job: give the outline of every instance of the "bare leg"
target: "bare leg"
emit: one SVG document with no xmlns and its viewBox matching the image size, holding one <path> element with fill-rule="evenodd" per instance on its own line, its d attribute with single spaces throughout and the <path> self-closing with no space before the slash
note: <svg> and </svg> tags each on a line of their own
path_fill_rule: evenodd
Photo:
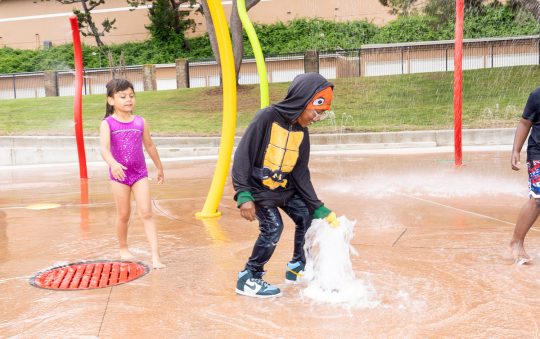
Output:
<svg viewBox="0 0 540 339">
<path fill-rule="evenodd" d="M 522 208 L 519 214 L 514 231 L 512 239 L 509 245 L 516 264 L 523 264 L 531 261 L 531 257 L 526 252 L 524 248 L 524 240 L 526 235 L 540 214 L 540 202 L 536 199 L 530 199 Z"/>
<path fill-rule="evenodd" d="M 150 244 L 152 255 L 153 268 L 156 269 L 164 268 L 166 266 L 161 262 L 160 258 L 158 246 L 157 231 L 152 212 L 149 183 L 148 179 L 142 179 L 132 186 L 139 216 L 143 222 L 146 235 Z"/>
<path fill-rule="evenodd" d="M 128 224 L 131 210 L 131 188 L 127 186 L 111 180 L 111 186 L 116 206 L 117 213 L 116 220 L 117 236 L 119 243 L 119 252 L 121 260 L 133 260 L 134 258 L 133 254 L 129 251 L 127 243 Z"/>
</svg>

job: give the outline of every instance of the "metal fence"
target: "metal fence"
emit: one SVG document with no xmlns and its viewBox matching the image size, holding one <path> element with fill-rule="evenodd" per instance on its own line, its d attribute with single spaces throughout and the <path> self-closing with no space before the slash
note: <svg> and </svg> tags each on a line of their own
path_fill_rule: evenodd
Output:
<svg viewBox="0 0 540 339">
<path fill-rule="evenodd" d="M 373 76 L 429 72 L 454 71 L 454 48 L 453 41 L 435 42 L 363 46 L 361 50 L 361 76 Z M 540 64 L 539 45 L 540 41 L 539 36 L 527 37 L 465 40 L 463 48 L 463 70 Z"/>
<path fill-rule="evenodd" d="M 329 79 L 364 76 L 378 76 L 427 72 L 437 72 L 454 71 L 454 50 L 453 41 L 430 42 L 371 45 L 365 45 L 361 49 L 349 50 L 319 51 L 316 55 L 319 73 Z M 463 51 L 463 70 L 540 64 L 540 36 L 465 40 Z M 45 96 L 45 87 L 44 72 L 0 75 L 0 99 L 33 98 Z M 265 57 L 268 79 L 270 83 L 291 81 L 297 75 L 305 72 L 306 53 L 290 53 Z M 189 60 L 189 87 L 197 87 L 220 86 L 220 66 L 213 60 Z M 105 85 L 112 77 L 111 69 L 86 69 L 84 73 L 83 94 L 105 94 Z M 175 64 L 156 64 L 156 90 L 176 89 L 177 84 Z M 72 96 L 74 89 L 74 70 L 57 71 L 58 96 Z M 244 59 L 239 76 L 239 84 L 255 84 L 259 83 L 255 59 Z M 123 76 L 133 83 L 136 91 L 144 91 L 142 66 L 130 66 L 125 68 Z"/>
<path fill-rule="evenodd" d="M 45 85 L 43 72 L 37 72 L 35 73 L 23 73 L 0 75 L 0 99 L 30 98 L 41 97 L 45 96 Z"/>
<path fill-rule="evenodd" d="M 295 76 L 304 72 L 304 53 L 290 53 L 277 56 L 268 56 L 264 59 L 267 71 L 268 80 L 270 83 L 277 82 L 287 82 L 292 80 Z M 197 87 L 220 86 L 220 68 L 214 60 L 206 60 L 190 60 L 189 65 L 189 83 L 192 88 Z M 242 64 L 238 79 L 239 84 L 259 84 L 259 79 L 255 59 L 244 58 Z"/>
<path fill-rule="evenodd" d="M 84 74 L 83 89 L 83 95 L 98 94 L 102 94 L 106 93 L 106 89 L 104 85 L 112 78 L 112 71 L 109 69 L 95 69 L 91 70 L 85 70 Z M 133 66 L 131 67 L 126 67 L 122 72 L 122 77 L 128 80 L 133 84 L 136 91 L 143 91 L 143 83 L 142 66 Z M 70 96 L 74 95 L 74 91 L 73 84 L 75 80 L 73 72 L 63 73 L 64 77 L 59 79 L 60 88 L 59 95 L 62 96 Z"/>
<path fill-rule="evenodd" d="M 4 75 L 0 75 L 0 99 L 35 98 L 45 96 L 45 72 L 34 72 L 32 73 L 20 73 Z M 84 79 L 82 91 L 84 95 L 95 94 L 101 94 L 106 92 L 105 85 L 112 77 L 112 73 L 110 69 L 88 69 L 83 72 Z M 59 96 L 73 96 L 75 88 L 74 84 L 75 80 L 75 73 L 72 69 L 65 71 L 58 71 L 56 75 L 58 87 L 57 92 Z M 142 70 L 142 66 L 134 66 L 132 67 L 127 67 L 123 73 L 123 77 L 131 81 L 137 91 L 143 91 Z"/>
</svg>

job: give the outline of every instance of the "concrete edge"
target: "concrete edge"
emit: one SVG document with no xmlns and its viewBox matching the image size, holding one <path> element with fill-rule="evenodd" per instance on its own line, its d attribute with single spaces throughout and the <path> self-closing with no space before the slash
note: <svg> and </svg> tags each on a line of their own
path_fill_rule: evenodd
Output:
<svg viewBox="0 0 540 339">
<path fill-rule="evenodd" d="M 422 148 L 445 147 L 454 145 L 454 132 L 450 130 L 428 130 L 422 131 L 351 133 L 321 134 L 310 134 L 310 140 L 313 152 L 324 151 L 337 151 L 398 149 L 407 148 Z M 0 136 L 0 166 L 34 165 L 54 163 L 73 163 L 78 161 L 75 138 L 71 136 Z M 153 140 L 157 147 L 162 159 L 177 158 L 204 157 L 217 155 L 219 151 L 220 137 L 154 137 Z M 510 145 L 513 143 L 515 128 L 498 128 L 496 129 L 466 129 L 462 131 L 462 146 L 468 146 Z M 85 146 L 87 162 L 101 161 L 98 137 L 85 137 Z M 241 137 L 235 137 L 236 146 Z"/>
</svg>

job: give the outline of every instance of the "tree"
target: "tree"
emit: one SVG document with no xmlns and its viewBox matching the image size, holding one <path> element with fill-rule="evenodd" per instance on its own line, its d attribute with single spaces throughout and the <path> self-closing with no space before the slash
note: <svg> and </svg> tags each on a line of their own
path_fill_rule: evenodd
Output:
<svg viewBox="0 0 540 339">
<path fill-rule="evenodd" d="M 77 16 L 80 31 L 83 36 L 90 36 L 94 38 L 99 49 L 102 51 L 105 44 L 101 39 L 105 34 L 110 32 L 112 29 L 116 29 L 114 26 L 116 19 L 111 20 L 107 18 L 101 23 L 103 30 L 99 30 L 92 17 L 91 12 L 93 10 L 100 5 L 105 3 L 105 0 L 54 0 L 57 2 L 64 4 L 71 4 L 80 3 L 83 10 L 73 9 L 73 13 Z M 43 1 L 51 1 L 49 0 L 40 0 Z"/>
<path fill-rule="evenodd" d="M 406 16 L 410 14 L 414 3 L 418 1 L 416 0 L 379 0 L 379 1 L 383 6 L 391 8 L 390 9 L 390 13 L 394 15 L 401 15 Z"/>
<path fill-rule="evenodd" d="M 449 20 L 453 20 L 455 16 L 456 6 L 455 1 L 441 0 L 429 0 L 426 4 L 424 8 L 424 14 L 438 18 L 440 22 L 445 22 Z M 500 3 L 497 1 L 473 0 L 464 0 L 464 8 L 466 13 L 481 13 L 484 5 L 488 3 L 495 5 Z"/>
<path fill-rule="evenodd" d="M 230 28 L 232 40 L 236 79 L 238 85 L 239 74 L 243 57 L 244 49 L 243 40 L 243 27 L 238 13 L 237 0 L 233 0 L 230 22 Z M 201 4 L 206 22 L 207 30 L 213 53 L 218 64 L 220 63 L 220 59 L 215 30 L 208 5 L 207 0 L 201 0 Z M 246 7 L 246 11 L 248 11 L 261 1 L 259 0 L 246 0 L 245 3 Z"/>
<path fill-rule="evenodd" d="M 148 26 L 145 26 L 149 31 L 153 39 L 159 42 L 179 42 L 182 48 L 190 50 L 185 37 L 185 33 L 188 29 L 195 30 L 195 21 L 188 17 L 191 11 L 182 10 L 181 7 L 186 4 L 192 9 L 197 4 L 197 0 L 127 0 L 128 4 L 135 8 L 141 5 L 146 5 L 150 4 L 149 11 L 149 18 L 151 22 Z M 196 10 L 200 12 L 202 10 Z"/>
<path fill-rule="evenodd" d="M 455 13 L 455 1 L 445 0 L 429 0 L 425 1 L 411 0 L 378 0 L 382 5 L 390 8 L 390 14 L 406 16 L 414 13 L 415 5 L 419 6 L 424 5 L 423 10 L 425 14 L 442 19 L 439 21 L 446 21 L 451 18 L 452 18 Z M 485 3 L 499 3 L 499 0 L 465 0 L 464 2 L 466 11 L 479 11 Z"/>
<path fill-rule="evenodd" d="M 536 21 L 540 22 L 540 1 L 536 0 L 510 0 L 509 4 L 513 9 L 517 9 L 524 10 L 531 13 L 536 20 Z"/>
</svg>

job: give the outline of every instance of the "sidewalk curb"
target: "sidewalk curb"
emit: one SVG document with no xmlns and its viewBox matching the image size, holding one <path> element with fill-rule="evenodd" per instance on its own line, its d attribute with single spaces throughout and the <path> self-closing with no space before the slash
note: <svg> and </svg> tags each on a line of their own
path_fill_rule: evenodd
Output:
<svg viewBox="0 0 540 339">
<path fill-rule="evenodd" d="M 450 130 L 428 130 L 422 131 L 352 133 L 326 134 L 314 134 L 310 135 L 311 148 L 313 152 L 322 151 L 329 152 L 334 151 L 409 148 L 426 148 L 454 146 L 454 132 Z M 75 138 L 71 136 L 0 136 L 0 166 L 11 166 L 41 164 L 66 163 L 78 162 Z M 162 159 L 190 157 L 205 157 L 217 155 L 219 150 L 220 137 L 152 137 Z M 509 128 L 498 128 L 496 129 L 466 129 L 462 131 L 462 146 L 478 146 L 509 145 L 513 143 L 515 129 Z M 85 137 L 85 148 L 87 162 L 101 161 L 98 137 Z M 235 147 L 238 143 L 241 137 L 235 137 Z"/>
</svg>

